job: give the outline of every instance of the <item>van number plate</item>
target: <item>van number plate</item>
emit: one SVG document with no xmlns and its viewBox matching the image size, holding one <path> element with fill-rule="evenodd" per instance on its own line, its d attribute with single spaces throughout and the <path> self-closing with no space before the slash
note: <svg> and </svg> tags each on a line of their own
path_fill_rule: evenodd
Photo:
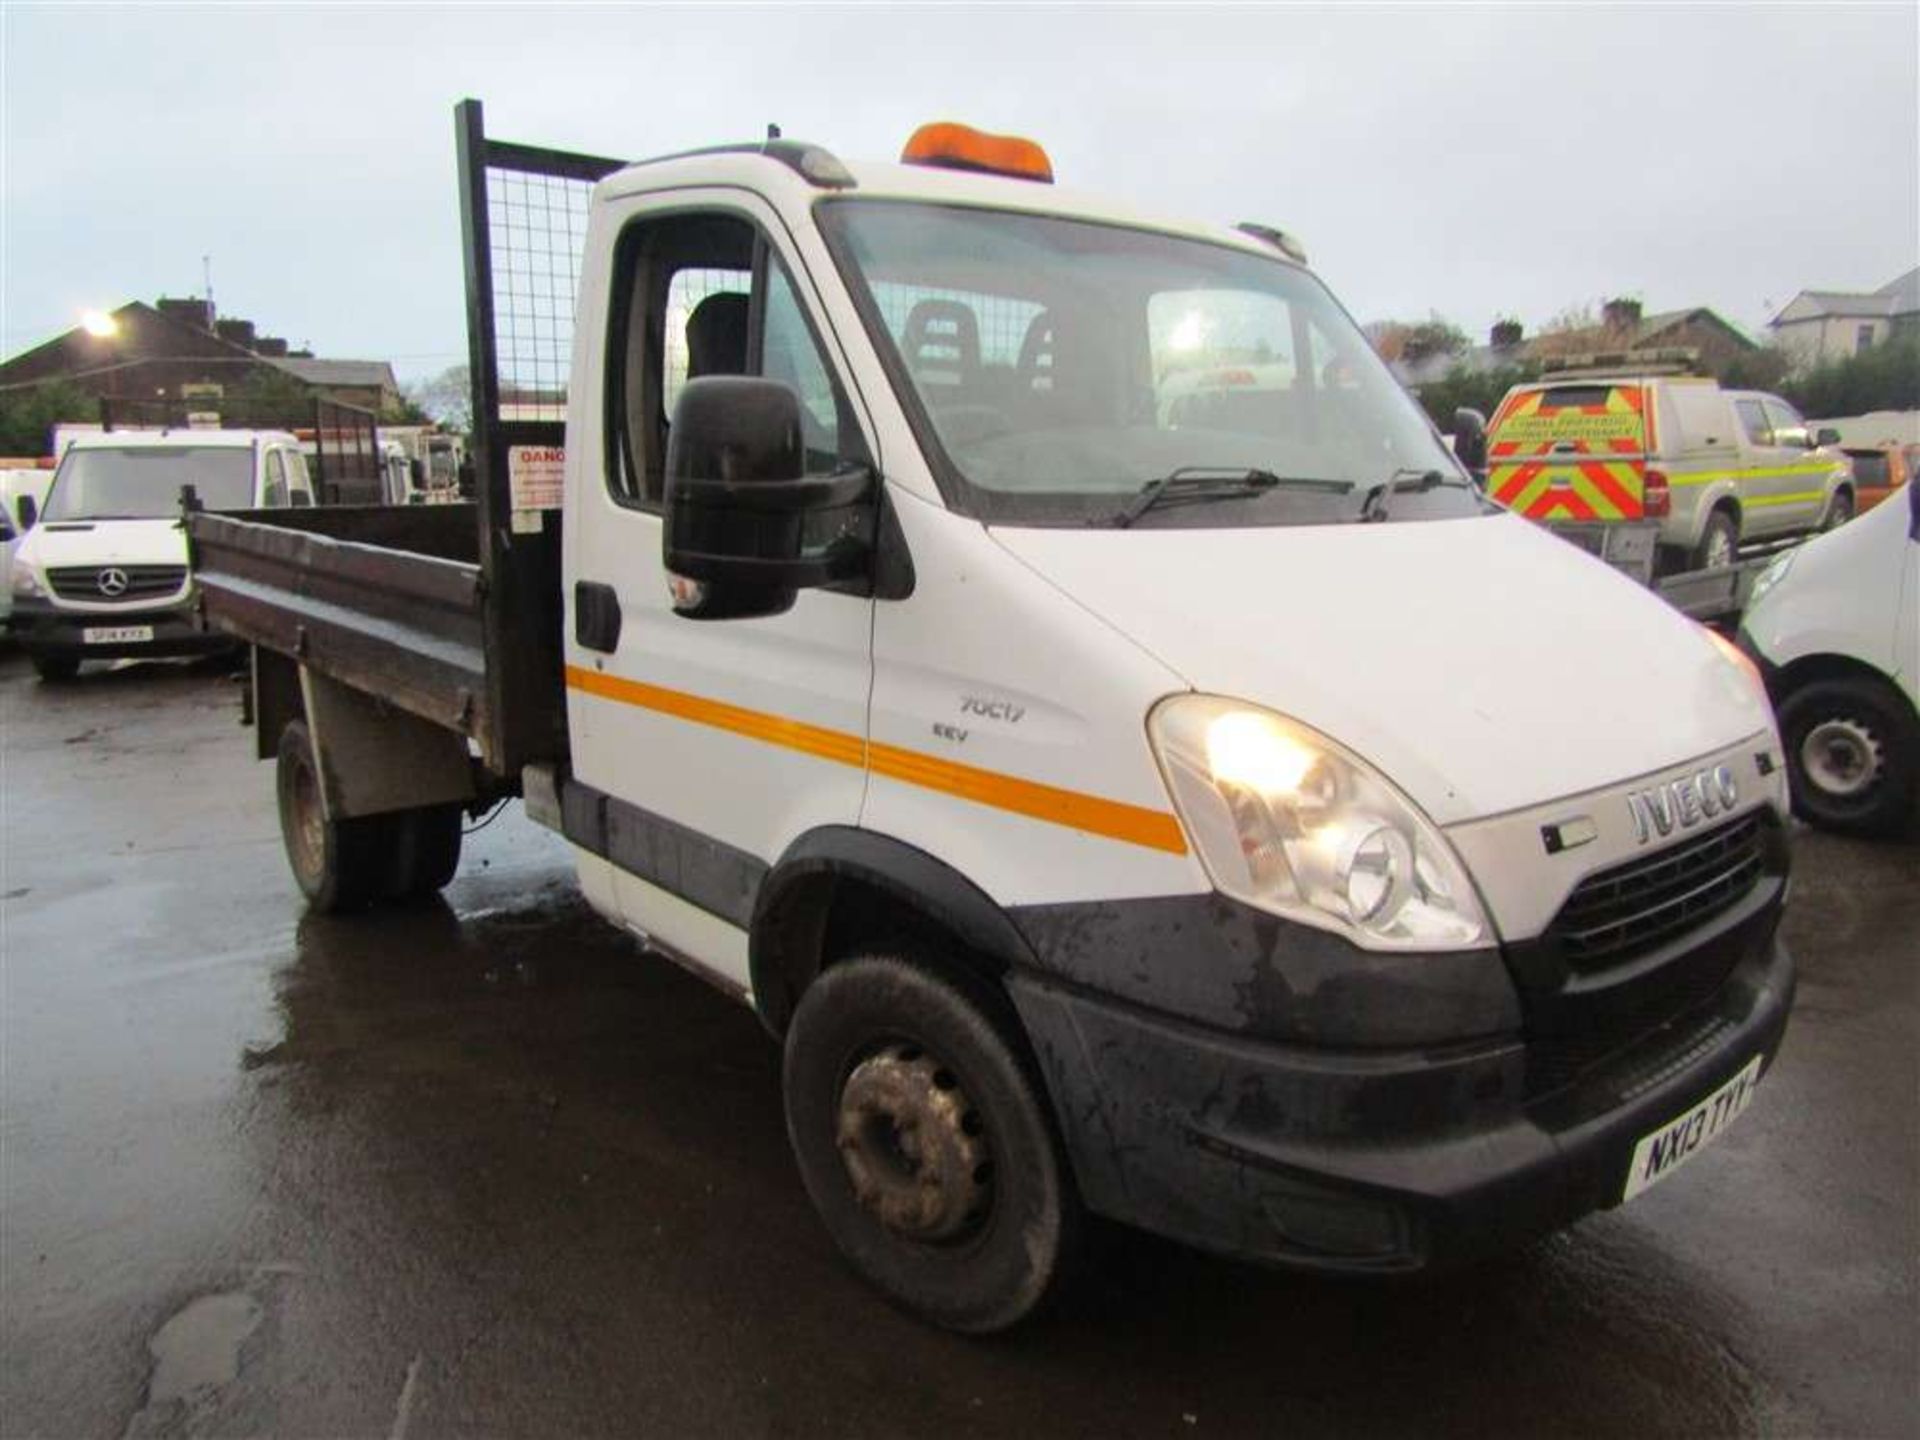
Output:
<svg viewBox="0 0 1920 1440">
<path fill-rule="evenodd" d="M 1694 1107 L 1642 1138 L 1635 1148 L 1626 1179 L 1623 1200 L 1629 1200 L 1670 1175 L 1718 1138 L 1750 1102 L 1760 1077 L 1762 1059 L 1757 1055 L 1743 1070 Z"/>
<path fill-rule="evenodd" d="M 149 625 L 140 626 L 92 627 L 82 629 L 82 636 L 84 644 L 112 644 L 150 642 L 154 637 L 153 627 Z"/>
</svg>

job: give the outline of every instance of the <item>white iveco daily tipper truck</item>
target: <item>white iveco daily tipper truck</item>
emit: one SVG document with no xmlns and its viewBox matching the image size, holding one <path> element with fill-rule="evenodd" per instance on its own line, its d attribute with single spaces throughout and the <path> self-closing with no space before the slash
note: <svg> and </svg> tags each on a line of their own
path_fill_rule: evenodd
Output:
<svg viewBox="0 0 1920 1440">
<path fill-rule="evenodd" d="M 850 1264 L 891 1298 L 943 1326 L 986 1332 L 1025 1316 L 1062 1275 L 1085 1210 L 1237 1256 L 1338 1272 L 1403 1272 L 1462 1259 L 1633 1197 L 1692 1158 L 1746 1107 L 1784 1032 L 1794 978 L 1777 933 L 1787 874 L 1781 744 L 1751 666 L 1649 593 L 1482 497 L 1283 234 L 1171 222 L 1055 189 L 1039 147 L 943 125 L 918 131 L 900 165 L 857 165 L 784 139 L 625 165 L 486 139 L 472 101 L 459 118 L 477 440 L 477 505 L 190 517 L 204 623 L 253 644 L 259 754 L 276 759 L 287 853 L 314 906 L 362 906 L 439 887 L 457 864 L 461 812 L 512 794 L 571 844 L 592 906 L 750 1005 L 784 1047 L 784 1106 L 799 1176 Z M 1243 366 L 1289 382 L 1199 389 L 1181 377 Z M 1608 645 L 1572 644 L 1585 615 L 1606 616 Z M 577 272 L 571 306 L 542 289 Z"/>
</svg>

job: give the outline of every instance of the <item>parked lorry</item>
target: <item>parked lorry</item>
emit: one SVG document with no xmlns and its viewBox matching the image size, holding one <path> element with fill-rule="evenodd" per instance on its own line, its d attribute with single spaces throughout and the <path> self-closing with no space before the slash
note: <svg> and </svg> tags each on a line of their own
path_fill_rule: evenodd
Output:
<svg viewBox="0 0 1920 1440">
<path fill-rule="evenodd" d="M 115 431 L 76 435 L 64 446 L 42 509 L 31 493 L 15 501 L 24 534 L 11 560 L 11 628 L 43 681 L 71 680 L 86 660 L 203 654 L 233 648 L 232 640 L 196 625 L 178 497 L 182 485 L 192 484 L 209 507 L 266 512 L 313 505 L 313 492 L 298 441 L 288 432 L 195 429 L 167 431 Z"/>
<path fill-rule="evenodd" d="M 275 763 L 288 860 L 312 906 L 338 910 L 436 890 L 456 869 L 462 816 L 510 796 L 567 840 L 592 907 L 751 1007 L 783 1048 L 783 1107 L 801 1180 L 850 1265 L 898 1304 L 963 1332 L 1010 1326 L 1055 1288 L 1088 1210 L 1220 1252 L 1316 1270 L 1384 1274 L 1460 1262 L 1632 1198 L 1694 1156 L 1747 1105 L 1784 1031 L 1795 979 L 1777 934 L 1788 870 L 1782 752 L 1757 676 L 1733 647 L 1483 497 L 1316 276 L 1260 232 L 1207 228 L 1056 190 L 1039 147 L 943 125 L 918 131 L 899 165 L 847 164 L 822 148 L 780 138 L 629 165 L 487 139 L 473 101 L 459 111 L 478 505 L 189 517 L 205 623 L 254 647 L 256 754 Z M 533 346 L 572 354 L 568 390 L 533 386 L 502 247 L 547 242 L 540 220 L 510 213 L 522 194 L 588 216 L 571 328 Z M 1250 349 L 1303 362 L 1267 405 L 1165 425 L 1155 379 Z M 1607 613 L 1607 647 L 1568 646 L 1567 616 Z"/>
<path fill-rule="evenodd" d="M 1760 577 L 1741 626 L 1739 643 L 1757 662 L 1776 705 L 1786 756 L 1792 802 L 1796 812 L 1817 825 L 1868 835 L 1897 835 L 1920 819 L 1920 489 L 1909 481 L 1901 495 L 1843 531 L 1777 557 Z"/>
<path fill-rule="evenodd" d="M 1569 357 L 1539 379 L 1510 388 L 1486 430 L 1488 493 L 1498 501 L 1665 593 L 1682 609 L 1703 618 L 1734 613 L 1759 566 L 1740 569 L 1741 547 L 1798 538 L 1841 525 L 1856 512 L 1852 470 L 1833 431 L 1813 432 L 1786 401 L 1760 392 L 1724 390 L 1711 378 L 1688 374 L 1689 352 L 1658 352 L 1645 356 Z"/>
</svg>

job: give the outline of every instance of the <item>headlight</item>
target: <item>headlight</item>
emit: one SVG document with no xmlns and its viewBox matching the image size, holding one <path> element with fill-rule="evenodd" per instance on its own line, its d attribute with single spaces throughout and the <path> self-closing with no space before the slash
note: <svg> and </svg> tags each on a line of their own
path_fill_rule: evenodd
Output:
<svg viewBox="0 0 1920 1440">
<path fill-rule="evenodd" d="M 16 596 L 25 597 L 35 597 L 44 596 L 47 592 L 30 566 L 16 563 L 11 572 L 11 593 Z"/>
<path fill-rule="evenodd" d="M 1276 914 L 1340 933 L 1369 949 L 1465 949 L 1491 942 L 1491 930 L 1466 871 L 1439 830 L 1377 770 L 1316 731 L 1274 713 L 1218 697 L 1183 695 L 1164 700 L 1149 717 L 1149 735 L 1175 804 L 1208 874 L 1221 892 Z"/>
<path fill-rule="evenodd" d="M 1759 602 L 1762 597 L 1786 576 L 1792 566 L 1797 550 L 1789 549 L 1775 556 L 1755 579 L 1747 600 L 1748 608 Z"/>
</svg>

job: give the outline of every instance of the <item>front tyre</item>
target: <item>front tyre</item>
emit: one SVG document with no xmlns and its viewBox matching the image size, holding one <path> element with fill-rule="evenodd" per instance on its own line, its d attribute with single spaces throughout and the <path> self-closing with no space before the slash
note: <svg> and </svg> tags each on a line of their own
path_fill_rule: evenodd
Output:
<svg viewBox="0 0 1920 1440">
<path fill-rule="evenodd" d="M 1779 712 L 1794 811 L 1803 818 L 1821 827 L 1868 836 L 1889 836 L 1901 831 L 1914 813 L 1917 775 L 1920 771 L 1920 729 L 1903 698 L 1883 684 L 1862 676 L 1815 681 L 1789 694 Z"/>
<path fill-rule="evenodd" d="M 1855 504 L 1853 494 L 1850 489 L 1840 488 L 1833 493 L 1820 525 L 1821 532 L 1829 532 L 1845 524 L 1853 518 L 1855 511 Z"/>
<path fill-rule="evenodd" d="M 805 1187 L 842 1253 L 865 1278 L 901 1306 L 947 1329 L 986 1334 L 1011 1327 L 1036 1310 L 1058 1282 L 1079 1230 L 1079 1207 L 1040 1084 L 1024 1059 L 1011 1017 L 984 987 L 936 973 L 898 952 L 864 955 L 831 967 L 804 992 L 786 1036 L 783 1079 L 788 1131 Z"/>
</svg>

